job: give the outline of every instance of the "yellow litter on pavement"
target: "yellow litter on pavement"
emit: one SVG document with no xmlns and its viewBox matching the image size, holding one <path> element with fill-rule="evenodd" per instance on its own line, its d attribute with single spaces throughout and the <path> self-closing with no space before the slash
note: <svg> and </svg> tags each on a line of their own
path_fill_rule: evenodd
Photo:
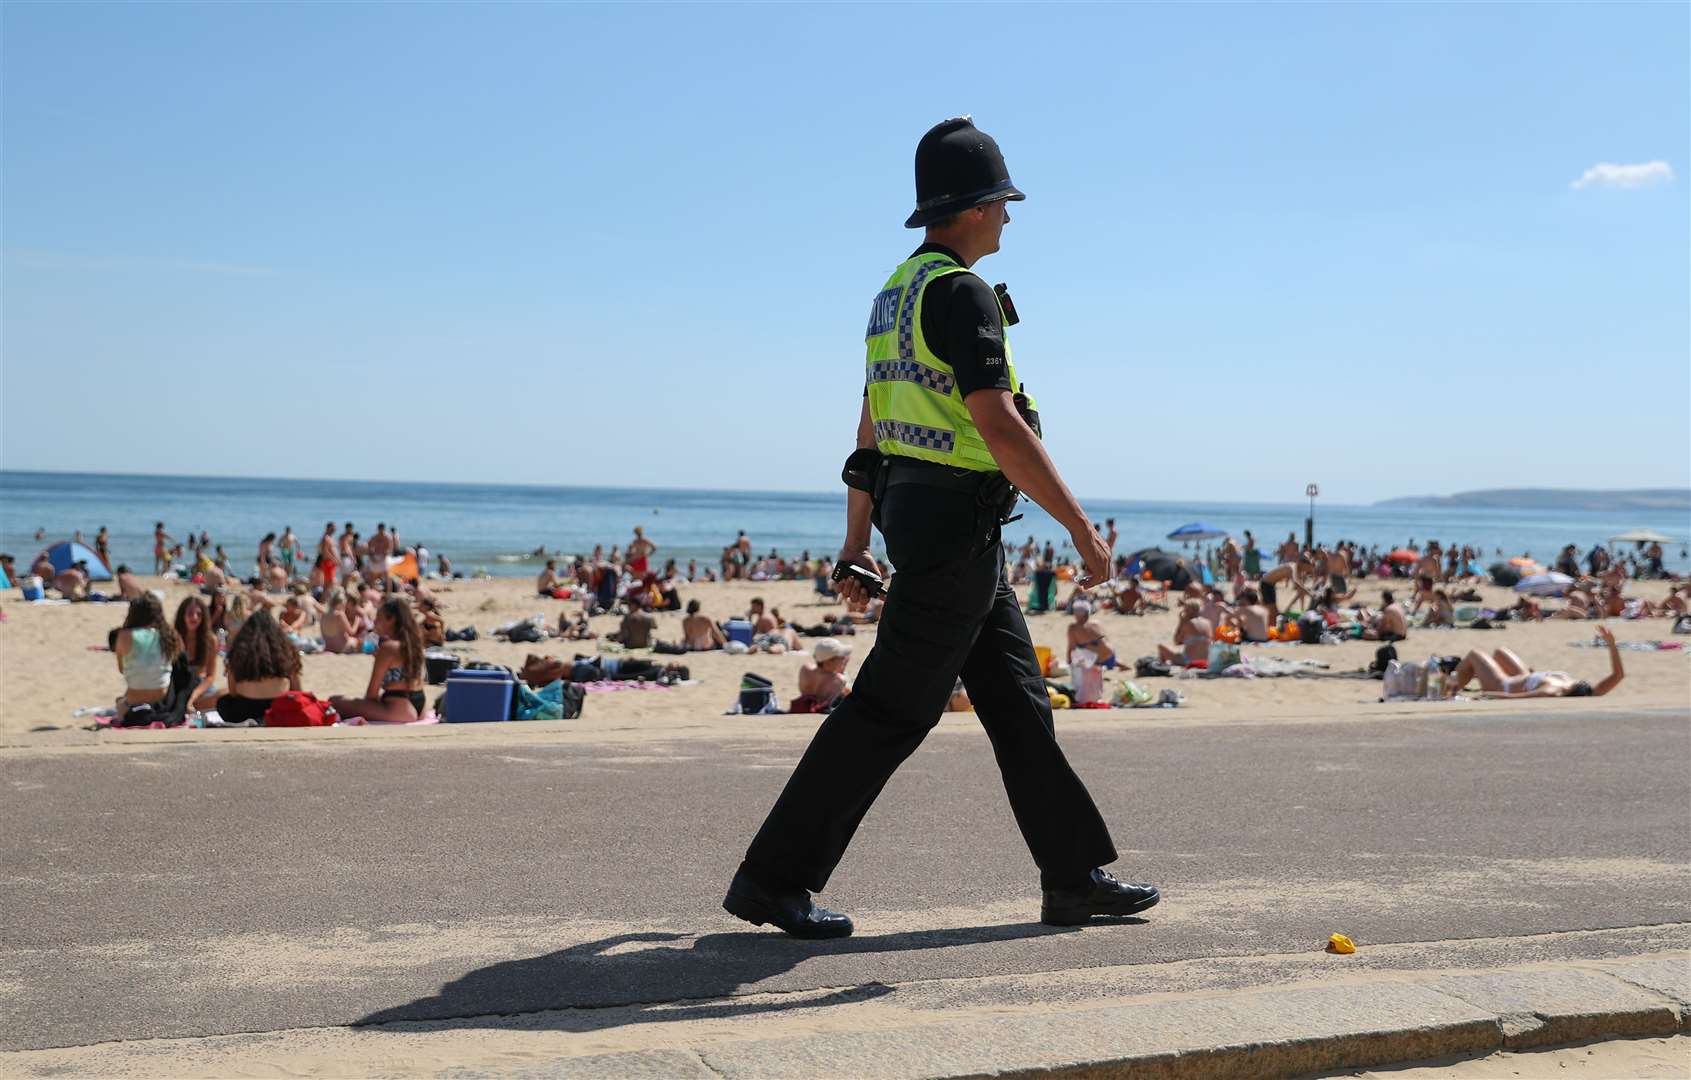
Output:
<svg viewBox="0 0 1691 1080">
<path fill-rule="evenodd" d="M 1330 936 L 1327 945 L 1327 951 L 1340 954 L 1353 954 L 1356 950 L 1356 946 L 1352 939 L 1341 933 L 1335 933 Z"/>
</svg>

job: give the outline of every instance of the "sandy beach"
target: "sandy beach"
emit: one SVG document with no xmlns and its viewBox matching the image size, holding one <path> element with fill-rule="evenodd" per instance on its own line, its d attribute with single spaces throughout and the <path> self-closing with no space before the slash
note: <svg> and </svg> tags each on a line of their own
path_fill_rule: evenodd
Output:
<svg viewBox="0 0 1691 1080">
<path fill-rule="evenodd" d="M 11 600 L 2 605 L 7 618 L 0 626 L 0 736 L 8 745 L 75 744 L 99 739 L 252 738 L 255 731 L 91 732 L 92 718 L 74 718 L 75 709 L 109 705 L 123 684 L 111 654 L 103 650 L 107 632 L 124 618 L 124 604 L 37 605 Z M 1260 679 L 1143 679 L 1146 689 L 1179 688 L 1187 700 L 1176 710 L 1068 710 L 1058 714 L 1058 729 L 1154 723 L 1237 723 L 1344 720 L 1446 709 L 1507 713 L 1521 704 L 1507 701 L 1381 702 L 1378 681 L 1334 677 L 1366 667 L 1377 648 L 1374 642 L 1355 641 L 1326 646 L 1274 645 L 1245 647 L 1245 654 L 1316 660 L 1328 665 L 1319 677 Z M 696 685 L 590 694 L 582 718 L 537 725 L 576 736 L 611 739 L 812 731 L 814 716 L 728 716 L 744 671 L 771 678 L 780 703 L 792 699 L 805 654 L 734 656 L 719 651 L 656 659 L 685 662 Z M 463 657 L 520 667 L 528 654 L 594 654 L 619 621 L 610 615 L 591 619 L 600 641 L 511 644 L 491 639 L 491 628 L 538 612 L 553 624 L 561 611 L 579 612 L 580 603 L 536 598 L 527 579 L 500 578 L 430 583 L 443 600 L 448 627 L 477 626 L 480 640 L 448 646 Z M 1592 638 L 1593 623 L 1553 620 L 1535 624 L 1508 623 L 1501 630 L 1419 629 L 1397 648 L 1406 661 L 1507 645 L 1535 669 L 1559 669 L 1593 680 L 1608 671 L 1604 652 L 1571 644 Z M 808 582 L 730 582 L 687 585 L 682 598 L 700 600 L 704 612 L 719 621 L 745 612 L 753 597 L 762 597 L 792 622 L 810 626 L 843 606 L 818 601 Z M 1683 707 L 1691 697 L 1691 653 L 1679 649 L 1657 652 L 1623 651 L 1626 681 L 1601 704 L 1632 708 Z M 1124 617 L 1108 611 L 1098 616 L 1126 665 L 1169 640 L 1177 618 L 1171 611 Z M 365 655 L 306 655 L 303 687 L 321 696 L 362 693 L 371 670 Z M 461 737 L 521 728 L 524 737 L 536 735 L 535 725 L 473 725 L 401 729 L 358 729 L 337 734 L 372 740 L 424 732 Z M 1620 643 L 1674 639 L 1669 619 L 1608 620 Z M 1055 613 L 1027 616 L 1034 641 L 1062 655 L 1068 615 Z M 862 625 L 847 641 L 853 649 L 849 678 L 875 641 L 875 627 Z M 163 589 L 169 613 L 193 587 L 164 579 L 143 578 L 146 587 Z M 680 640 L 680 613 L 659 613 L 657 639 Z M 1404 584 L 1374 580 L 1359 585 L 1358 601 L 1378 606 L 1380 590 Z M 1657 600 L 1667 593 L 1666 582 L 1630 582 L 1628 594 Z M 1502 607 L 1514 601 L 1508 589 L 1481 587 L 1485 606 Z M 1106 674 L 1106 691 L 1132 676 L 1130 669 Z M 946 725 L 974 725 L 971 716 L 947 716 Z M 321 731 L 264 733 L 324 737 Z"/>
</svg>

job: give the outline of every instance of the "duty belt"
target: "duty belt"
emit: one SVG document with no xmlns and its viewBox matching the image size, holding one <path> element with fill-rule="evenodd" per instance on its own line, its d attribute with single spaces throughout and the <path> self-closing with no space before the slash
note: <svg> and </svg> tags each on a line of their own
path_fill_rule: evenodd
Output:
<svg viewBox="0 0 1691 1080">
<path fill-rule="evenodd" d="M 998 523 L 1005 524 L 1018 519 L 1021 515 L 1010 516 L 1020 494 L 999 471 L 959 470 L 924 462 L 902 461 L 895 457 L 887 457 L 883 463 L 884 477 L 880 486 L 882 490 L 906 484 L 916 484 L 963 492 L 975 496 L 978 503 L 993 513 Z"/>
</svg>

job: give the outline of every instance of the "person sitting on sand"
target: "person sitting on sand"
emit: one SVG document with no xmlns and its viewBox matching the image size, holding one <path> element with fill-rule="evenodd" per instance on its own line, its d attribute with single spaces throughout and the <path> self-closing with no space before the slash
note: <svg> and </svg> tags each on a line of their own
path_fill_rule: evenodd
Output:
<svg viewBox="0 0 1691 1080">
<path fill-rule="evenodd" d="M 389 596 L 378 608 L 374 627 L 381 641 L 373 657 L 371 673 L 365 696 L 358 698 L 334 696 L 330 701 L 343 718 L 357 717 L 380 722 L 401 723 L 417 720 L 425 708 L 424 648 L 420 629 L 408 602 L 400 596 Z"/>
<path fill-rule="evenodd" d="M 1444 682 L 1443 692 L 1447 697 L 1455 695 L 1477 678 L 1485 697 L 1510 699 L 1556 697 L 1604 696 L 1618 686 L 1624 677 L 1621 656 L 1612 633 L 1606 626 L 1599 625 L 1594 631 L 1607 647 L 1611 665 L 1611 673 L 1594 685 L 1562 671 L 1534 671 L 1526 667 L 1519 657 L 1506 648 L 1501 648 L 1488 655 L 1479 650 L 1471 650 L 1462 660 L 1453 675 Z"/>
<path fill-rule="evenodd" d="M 1273 621 L 1268 609 L 1260 601 L 1260 597 L 1255 589 L 1247 587 L 1240 591 L 1237 605 L 1233 610 L 1234 620 L 1240 629 L 1241 641 L 1248 643 L 1263 643 L 1269 640 L 1268 631 Z"/>
<path fill-rule="evenodd" d="M 308 615 L 296 595 L 289 595 L 277 620 L 285 633 L 303 636 L 308 623 Z"/>
<path fill-rule="evenodd" d="M 554 591 L 563 587 L 562 582 L 556 572 L 557 564 L 555 559 L 548 559 L 536 582 L 536 588 L 539 596 L 551 598 Z"/>
<path fill-rule="evenodd" d="M 1091 603 L 1077 598 L 1071 605 L 1073 620 L 1066 629 L 1068 652 L 1071 664 L 1076 650 L 1085 649 L 1094 654 L 1100 667 L 1112 669 L 1118 665 L 1115 651 L 1108 641 L 1103 627 L 1093 619 Z"/>
<path fill-rule="evenodd" d="M 219 693 L 215 685 L 219 658 L 217 638 L 212 628 L 206 603 L 198 596 L 190 595 L 182 600 L 175 614 L 173 628 L 181 645 L 178 662 L 187 664 L 193 678 L 189 707 L 193 709 L 207 709 L 212 708 Z"/>
<path fill-rule="evenodd" d="M 724 633 L 716 623 L 702 614 L 700 602 L 695 598 L 687 603 L 685 616 L 682 623 L 683 637 L 683 644 L 688 651 L 708 651 L 725 648 L 727 642 Z"/>
<path fill-rule="evenodd" d="M 1162 662 L 1189 666 L 1207 664 L 1209 649 L 1213 635 L 1213 627 L 1201 614 L 1202 603 L 1195 599 L 1185 599 L 1181 606 L 1181 616 L 1173 635 L 1174 647 L 1158 645 L 1158 657 Z"/>
<path fill-rule="evenodd" d="M 127 564 L 120 564 L 116 571 L 116 581 L 120 598 L 126 601 L 138 600 L 144 591 L 130 568 Z"/>
<path fill-rule="evenodd" d="M 1395 642 L 1407 640 L 1408 624 L 1406 613 L 1391 591 L 1387 590 L 1382 593 L 1383 609 L 1374 619 L 1371 625 L 1364 629 L 1364 639 L 1386 642 Z"/>
<path fill-rule="evenodd" d="M 224 723 L 260 727 L 271 703 L 285 692 L 301 690 L 302 661 L 298 651 L 268 610 L 260 609 L 245 618 L 229 645 L 226 659 L 230 684 L 229 690 L 217 699 L 215 708 Z"/>
<path fill-rule="evenodd" d="M 830 713 L 850 690 L 844 673 L 851 657 L 851 650 L 849 646 L 832 638 L 824 638 L 816 642 L 813 651 L 813 661 L 804 665 L 798 675 L 799 697 L 790 704 L 789 713 Z"/>
<path fill-rule="evenodd" d="M 1446 590 L 1442 588 L 1436 588 L 1432 590 L 1429 610 L 1424 625 L 1428 627 L 1455 627 L 1454 606 Z"/>
<path fill-rule="evenodd" d="M 58 591 L 64 599 L 75 601 L 87 600 L 90 580 L 87 570 L 87 562 L 79 561 L 53 576 L 51 581 L 52 587 Z"/>
<path fill-rule="evenodd" d="M 156 597 L 144 592 L 139 598 L 131 602 L 123 624 L 113 637 L 112 649 L 127 689 L 116 700 L 116 712 L 120 721 L 129 709 L 138 705 L 159 705 L 170 690 L 173 662 L 182 650 L 181 640 L 165 618 L 162 606 Z"/>
<path fill-rule="evenodd" d="M 361 641 L 354 635 L 352 623 L 347 614 L 349 603 L 344 589 L 336 588 L 330 593 L 326 610 L 319 623 L 319 630 L 323 638 L 325 651 L 338 654 L 349 654 L 361 651 Z"/>
<path fill-rule="evenodd" d="M 1215 586 L 1204 590 L 1201 600 L 1201 613 L 1214 629 L 1237 622 L 1235 609 L 1226 603 L 1223 594 Z"/>
<path fill-rule="evenodd" d="M 1115 595 L 1115 608 L 1118 614 L 1143 616 L 1146 610 L 1145 593 L 1140 589 L 1139 577 L 1128 574 L 1114 581 Z"/>
<path fill-rule="evenodd" d="M 607 635 L 609 640 L 618 641 L 626 648 L 651 648 L 653 634 L 657 626 L 657 618 L 645 609 L 644 594 L 631 592 L 627 600 L 627 611 L 622 619 L 618 630 Z"/>
</svg>

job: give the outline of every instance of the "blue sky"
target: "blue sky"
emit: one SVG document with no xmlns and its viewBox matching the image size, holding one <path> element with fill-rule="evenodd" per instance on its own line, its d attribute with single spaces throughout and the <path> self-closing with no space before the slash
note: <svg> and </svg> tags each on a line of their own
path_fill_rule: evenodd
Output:
<svg viewBox="0 0 1691 1080">
<path fill-rule="evenodd" d="M 1685 5 L 1288 6 L 8 5 L 3 12 L 3 356 L 0 461 L 7 468 L 823 490 L 833 485 L 854 429 L 869 299 L 919 238 L 907 230 L 914 142 L 932 122 L 967 111 L 1003 145 L 1014 179 L 1028 194 L 982 275 L 1011 284 L 1023 321 L 1011 335 L 1022 376 L 1039 396 L 1052 455 L 1083 497 L 1297 500 L 1310 479 L 1340 503 L 1493 486 L 1681 486 L 1691 483 L 1690 9 Z"/>
</svg>

